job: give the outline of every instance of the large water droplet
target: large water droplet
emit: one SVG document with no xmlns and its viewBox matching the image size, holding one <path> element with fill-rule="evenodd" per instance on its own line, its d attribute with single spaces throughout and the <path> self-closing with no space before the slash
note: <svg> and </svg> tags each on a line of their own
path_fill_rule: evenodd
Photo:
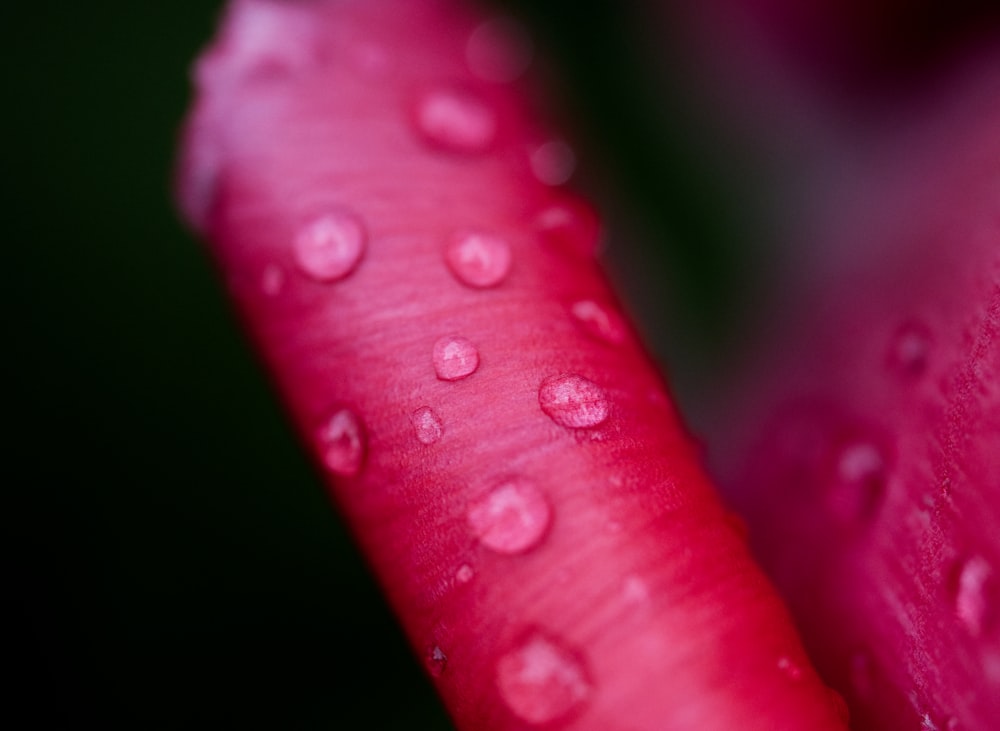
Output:
<svg viewBox="0 0 1000 731">
<path fill-rule="evenodd" d="M 484 495 L 469 504 L 467 512 L 467 519 L 472 532 L 482 545 L 499 553 L 514 554 L 529 550 L 541 541 L 551 521 L 551 509 L 543 494 L 530 482 L 523 479 L 511 479 L 500 483 Z"/>
<path fill-rule="evenodd" d="M 425 657 L 425 665 L 430 675 L 434 678 L 440 677 L 446 669 L 448 657 L 438 645 L 433 645 L 426 650 Z"/>
<path fill-rule="evenodd" d="M 324 465 L 334 473 L 344 476 L 354 476 L 360 471 L 365 455 L 365 438 L 362 423 L 353 412 L 345 408 L 341 408 L 334 411 L 322 424 L 317 432 L 317 442 Z"/>
<path fill-rule="evenodd" d="M 625 340 L 625 327 L 616 315 L 593 300 L 586 299 L 575 302 L 571 307 L 571 312 L 575 320 L 587 333 L 596 338 L 612 344 L 619 344 Z"/>
<path fill-rule="evenodd" d="M 367 241 L 367 231 L 361 219 L 353 213 L 343 210 L 335 210 L 319 216 L 301 229 L 294 240 L 293 251 L 296 263 L 305 274 L 319 282 L 331 282 L 344 278 L 354 270 L 363 255 Z"/>
<path fill-rule="evenodd" d="M 955 595 L 955 613 L 968 632 L 975 637 L 980 636 L 994 621 L 994 595 L 996 591 L 994 570 L 986 559 L 979 555 L 971 557 L 961 564 L 957 576 Z"/>
<path fill-rule="evenodd" d="M 578 256 L 589 258 L 597 254 L 600 236 L 600 226 L 596 212 L 589 204 L 579 198 L 567 196 L 540 210 L 535 216 L 534 223 L 536 229 L 546 242 L 557 246 Z"/>
<path fill-rule="evenodd" d="M 456 278 L 465 285 L 477 288 L 486 288 L 496 286 L 505 279 L 511 267 L 512 257 L 510 245 L 507 240 L 500 236 L 479 232 L 466 231 L 458 234 L 451 240 L 445 252 L 446 263 Z"/>
<path fill-rule="evenodd" d="M 466 62 L 471 72 L 483 80 L 500 83 L 507 83 L 515 80 L 526 71 L 532 60 L 533 50 L 531 41 L 523 27 L 511 18 L 501 16 L 484 21 L 475 28 L 467 40 L 465 51 Z"/>
<path fill-rule="evenodd" d="M 849 441 L 842 445 L 836 453 L 833 465 L 833 472 L 826 496 L 827 505 L 840 520 L 847 522 L 872 519 L 884 495 L 887 476 L 886 458 L 878 445 L 868 440 L 859 439 Z"/>
<path fill-rule="evenodd" d="M 438 379 L 452 381 L 463 379 L 476 371 L 479 365 L 479 354 L 476 348 L 468 339 L 458 336 L 446 336 L 439 339 L 433 346 L 432 360 Z"/>
<path fill-rule="evenodd" d="M 539 146 L 532 151 L 529 157 L 529 162 L 532 172 L 538 181 L 548 186 L 557 186 L 566 183 L 572 175 L 576 166 L 576 157 L 571 147 L 566 143 L 560 140 L 552 140 Z"/>
<path fill-rule="evenodd" d="M 522 720 L 532 724 L 543 724 L 565 717 L 579 708 L 591 693 L 592 687 L 580 658 L 560 642 L 536 631 L 526 636 L 499 660 L 496 667 L 496 682 L 502 698 L 513 713 Z"/>
<path fill-rule="evenodd" d="M 436 443 L 441 437 L 443 433 L 443 428 L 441 420 L 435 412 L 428 406 L 424 406 L 419 408 L 411 414 L 411 422 L 414 428 L 417 439 L 422 443 L 426 445 L 430 445 Z"/>
<path fill-rule="evenodd" d="M 448 151 L 471 154 L 484 152 L 490 148 L 496 138 L 498 126 L 496 115 L 492 108 L 480 97 L 468 91 L 450 88 L 442 88 L 423 94 L 416 107 L 416 126 L 426 141 L 434 146 Z"/>
<path fill-rule="evenodd" d="M 564 374 L 548 378 L 543 382 L 539 390 L 539 403 L 543 412 L 559 425 L 573 429 L 593 427 L 603 423 L 609 415 L 609 404 L 604 390 L 592 381 L 575 374 Z"/>
<path fill-rule="evenodd" d="M 931 339 L 929 330 L 922 324 L 915 322 L 907 322 L 900 326 L 893 335 L 891 341 L 887 359 L 890 369 L 904 377 L 917 377 L 925 371 L 928 363 Z"/>
</svg>

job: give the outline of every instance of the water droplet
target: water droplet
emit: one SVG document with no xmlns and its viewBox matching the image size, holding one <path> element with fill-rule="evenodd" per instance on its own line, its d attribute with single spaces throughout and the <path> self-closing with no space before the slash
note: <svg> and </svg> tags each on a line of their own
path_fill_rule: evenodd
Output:
<svg viewBox="0 0 1000 731">
<path fill-rule="evenodd" d="M 446 263 L 456 278 L 465 285 L 477 288 L 486 288 L 496 286 L 505 279 L 511 267 L 512 259 L 511 249 L 507 240 L 499 236 L 478 232 L 461 232 L 453 238 L 445 252 Z"/>
<path fill-rule="evenodd" d="M 411 422 L 414 428 L 417 439 L 422 443 L 426 445 L 430 445 L 436 443 L 441 437 L 443 433 L 443 429 L 441 421 L 437 414 L 428 406 L 424 406 L 413 412 L 411 416 Z"/>
<path fill-rule="evenodd" d="M 432 358 L 435 371 L 439 379 L 449 381 L 456 381 L 464 378 L 476 371 L 479 365 L 479 354 L 475 346 L 466 338 L 458 336 L 446 336 L 441 338 L 434 344 Z"/>
<path fill-rule="evenodd" d="M 848 441 L 841 446 L 834 456 L 833 473 L 826 496 L 827 507 L 840 519 L 845 522 L 870 519 L 874 514 L 884 494 L 887 477 L 887 465 L 883 451 L 872 441 L 860 439 Z"/>
<path fill-rule="evenodd" d="M 790 658 L 786 656 L 783 656 L 778 659 L 777 664 L 778 669 L 782 671 L 788 678 L 794 681 L 799 681 L 802 677 L 803 671 L 800 665 L 799 665 Z"/>
<path fill-rule="evenodd" d="M 610 311 L 593 300 L 586 299 L 575 302 L 571 307 L 571 313 L 575 319 L 587 333 L 598 339 L 614 344 L 621 344 L 625 338 L 625 329 L 623 323 Z"/>
<path fill-rule="evenodd" d="M 607 419 L 609 412 L 609 404 L 603 389 L 592 381 L 575 374 L 566 374 L 547 378 L 542 384 L 539 391 L 539 401 L 542 411 L 560 426 L 577 429 L 597 426 Z"/>
<path fill-rule="evenodd" d="M 425 656 L 425 664 L 430 675 L 434 678 L 440 677 L 446 669 L 448 659 L 446 655 L 437 644 L 427 649 Z"/>
<path fill-rule="evenodd" d="M 981 556 L 973 556 L 965 561 L 958 570 L 955 595 L 955 613 L 968 632 L 975 637 L 980 636 L 993 622 L 993 595 L 996 591 L 994 573 L 986 559 Z"/>
<path fill-rule="evenodd" d="M 473 74 L 486 81 L 501 83 L 508 83 L 517 79 L 526 71 L 532 60 L 533 50 L 531 41 L 523 27 L 511 18 L 501 16 L 487 20 L 479 24 L 470 35 L 466 44 L 465 53 L 466 63 Z"/>
<path fill-rule="evenodd" d="M 339 280 L 350 274 L 358 264 L 364 252 L 367 241 L 367 232 L 361 219 L 353 213 L 338 209 L 320 216 L 302 228 L 296 237 L 293 246 L 294 256 L 297 264 L 306 275 L 320 282 L 331 282 Z"/>
<path fill-rule="evenodd" d="M 468 91 L 450 88 L 442 88 L 427 93 L 419 100 L 416 110 L 416 126 L 427 142 L 438 148 L 453 152 L 472 154 L 484 152 L 490 148 L 497 135 L 498 124 L 495 112 L 482 98 Z"/>
<path fill-rule="evenodd" d="M 889 368 L 904 377 L 916 377 L 922 374 L 926 369 L 928 362 L 931 338 L 929 330 L 922 324 L 914 322 L 907 322 L 900 326 L 892 336 L 888 357 Z"/>
<path fill-rule="evenodd" d="M 535 217 L 534 224 L 536 229 L 546 242 L 562 248 L 578 256 L 589 258 L 597 254 L 600 237 L 600 226 L 597 215 L 591 206 L 580 198 L 567 196 L 541 209 Z"/>
<path fill-rule="evenodd" d="M 960 727 L 960 721 L 955 717 L 950 717 L 946 723 L 946 727 L 947 731 L 958 731 Z"/>
<path fill-rule="evenodd" d="M 323 462 L 327 468 L 336 474 L 349 477 L 357 474 L 360 470 L 364 459 L 365 447 L 364 429 L 358 417 L 345 407 L 334 411 L 320 427 L 317 433 L 317 440 Z"/>
<path fill-rule="evenodd" d="M 501 657 L 496 666 L 496 680 L 501 696 L 514 715 L 531 724 L 543 724 L 565 717 L 578 708 L 588 698 L 592 688 L 581 660 L 561 643 L 538 632 L 532 632 L 515 645 L 513 649 Z"/>
<path fill-rule="evenodd" d="M 551 521 L 551 508 L 543 495 L 532 483 L 523 479 L 511 479 L 499 483 L 484 495 L 469 504 L 467 515 L 468 523 L 473 533 L 482 545 L 499 553 L 512 554 L 524 552 L 536 546 L 542 539 Z"/>
<path fill-rule="evenodd" d="M 921 731 L 940 731 L 937 725 L 928 713 L 924 713 L 921 720 Z"/>
<path fill-rule="evenodd" d="M 264 295 L 268 297 L 277 297 L 283 290 L 285 282 L 285 275 L 283 270 L 277 265 L 271 264 L 265 267 L 261 275 L 260 284 L 261 290 Z"/>
<path fill-rule="evenodd" d="M 462 564 L 457 570 L 455 575 L 456 581 L 463 584 L 468 583 L 474 576 L 474 570 L 469 564 Z"/>
<path fill-rule="evenodd" d="M 540 145 L 531 152 L 529 159 L 530 166 L 533 174 L 541 183 L 551 186 L 561 185 L 568 181 L 576 168 L 576 159 L 572 148 L 566 143 L 560 140 L 553 140 Z"/>
</svg>

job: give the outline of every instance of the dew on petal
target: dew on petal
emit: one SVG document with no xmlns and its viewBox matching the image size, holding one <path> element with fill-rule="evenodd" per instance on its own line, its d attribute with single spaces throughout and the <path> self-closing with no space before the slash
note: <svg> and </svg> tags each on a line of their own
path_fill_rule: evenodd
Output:
<svg viewBox="0 0 1000 731">
<path fill-rule="evenodd" d="M 533 53 L 532 43 L 524 28 L 512 18 L 499 16 L 480 23 L 471 33 L 466 43 L 465 52 L 466 63 L 472 73 L 485 81 L 500 83 L 509 83 L 520 77 L 531 64 Z"/>
<path fill-rule="evenodd" d="M 483 546 L 499 553 L 516 554 L 530 550 L 542 540 L 552 519 L 552 510 L 542 493 L 529 481 L 515 478 L 501 482 L 484 495 L 470 503 L 467 510 L 467 521 L 473 534 Z"/>
<path fill-rule="evenodd" d="M 466 338 L 459 336 L 445 336 L 436 341 L 433 347 L 432 358 L 435 371 L 439 379 L 447 381 L 455 381 L 465 378 L 475 372 L 479 365 L 479 353 L 475 346 Z"/>
<path fill-rule="evenodd" d="M 969 558 L 962 563 L 958 571 L 955 589 L 954 609 L 957 617 L 968 632 L 975 637 L 979 637 L 993 623 L 995 610 L 994 605 L 996 589 L 994 572 L 988 561 L 981 556 L 976 555 Z"/>
<path fill-rule="evenodd" d="M 589 298 L 572 303 L 570 310 L 575 320 L 588 334 L 597 339 L 613 344 L 621 344 L 625 338 L 625 327 L 614 313 Z"/>
<path fill-rule="evenodd" d="M 348 276 L 358 264 L 364 252 L 367 242 L 367 232 L 364 224 L 358 216 L 346 210 L 338 210 L 328 212 L 314 219 L 300 230 L 296 236 L 293 245 L 294 258 L 300 269 L 309 277 L 320 282 L 333 282 Z"/>
<path fill-rule="evenodd" d="M 430 145 L 446 151 L 469 154 L 483 153 L 491 147 L 497 137 L 498 123 L 495 112 L 481 97 L 468 91 L 451 88 L 439 88 L 423 95 L 417 103 L 415 121 L 418 131 Z"/>
<path fill-rule="evenodd" d="M 362 423 L 352 411 L 344 407 L 334 411 L 321 425 L 317 432 L 317 442 L 324 465 L 335 474 L 347 477 L 354 476 L 360 472 L 365 457 L 365 437 Z"/>
<path fill-rule="evenodd" d="M 542 411 L 552 419 L 555 423 L 568 428 L 578 429 L 598 426 L 608 418 L 610 406 L 604 390 L 592 381 L 575 374 L 565 374 L 547 378 L 542 384 L 539 390 L 539 403 Z"/>
<path fill-rule="evenodd" d="M 438 645 L 433 645 L 426 650 L 425 657 L 425 665 L 429 673 L 433 678 L 437 678 L 441 676 L 446 668 L 448 660 L 447 656 Z"/>
<path fill-rule="evenodd" d="M 912 322 L 906 322 L 896 330 L 891 339 L 887 361 L 890 369 L 901 377 L 908 378 L 914 378 L 924 373 L 928 364 L 931 338 L 929 330 L 922 323 Z"/>
<path fill-rule="evenodd" d="M 496 666 L 496 681 L 501 697 L 514 715 L 530 724 L 545 724 L 565 717 L 579 709 L 592 692 L 592 686 L 580 657 L 560 642 L 535 630 L 523 638 L 510 650 L 501 657 Z"/>
<path fill-rule="evenodd" d="M 887 478 L 887 467 L 885 455 L 879 445 L 867 440 L 862 439 L 846 442 L 836 453 L 826 498 L 827 505 L 837 518 L 845 522 L 871 520 L 884 496 Z"/>
<path fill-rule="evenodd" d="M 456 581 L 461 584 L 465 584 L 472 580 L 474 576 L 474 570 L 469 564 L 462 564 L 457 570 L 455 576 Z"/>
<path fill-rule="evenodd" d="M 532 172 L 538 181 L 546 185 L 553 186 L 561 185 L 567 182 L 574 173 L 576 165 L 576 157 L 571 147 L 566 143 L 560 140 L 553 140 L 540 145 L 530 153 L 529 162 Z"/>
<path fill-rule="evenodd" d="M 427 406 L 423 406 L 414 411 L 411 415 L 411 421 L 417 438 L 422 444 L 429 445 L 436 443 L 441 437 L 443 433 L 443 428 L 441 420 L 434 410 Z"/>
<path fill-rule="evenodd" d="M 600 224 L 595 210 L 584 200 L 567 195 L 541 209 L 534 217 L 534 226 L 544 241 L 580 257 L 591 258 L 597 254 L 601 235 Z"/>
<path fill-rule="evenodd" d="M 445 260 L 451 272 L 462 283 L 473 288 L 488 288 L 500 284 L 509 273 L 512 262 L 511 247 L 507 240 L 500 236 L 481 232 L 465 231 L 454 236 L 445 251 Z"/>
<path fill-rule="evenodd" d="M 802 668 L 793 660 L 786 656 L 781 656 L 777 662 L 778 669 L 787 676 L 790 680 L 797 681 L 801 679 L 803 674 Z"/>
</svg>

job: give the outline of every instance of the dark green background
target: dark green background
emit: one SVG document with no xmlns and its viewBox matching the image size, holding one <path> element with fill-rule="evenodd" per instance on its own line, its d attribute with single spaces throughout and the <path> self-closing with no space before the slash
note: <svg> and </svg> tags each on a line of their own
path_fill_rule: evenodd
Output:
<svg viewBox="0 0 1000 731">
<path fill-rule="evenodd" d="M 176 133 L 188 99 L 187 70 L 198 49 L 210 37 L 219 2 L 6 3 L 0 17 L 5 32 L 3 169 L 5 192 L 2 280 L 8 393 L 4 524 L 6 537 L 4 601 L 11 612 L 3 655 L 17 679 L 0 722 L 9 728 L 162 727 L 269 725 L 274 728 L 446 728 L 448 724 L 324 494 L 234 322 L 202 246 L 181 227 L 170 202 L 169 182 Z M 679 104 L 648 76 L 619 2 L 581 4 L 568 2 L 518 3 L 562 78 L 561 115 L 571 120 L 589 188 L 605 199 L 612 230 L 612 270 L 650 332 L 669 318 L 676 325 L 655 349 L 661 356 L 690 332 L 711 333 L 708 344 L 687 354 L 709 353 L 733 325 L 738 261 L 731 244 L 740 214 L 687 135 Z M 690 374 L 698 371 L 698 357 L 682 361 Z"/>
</svg>

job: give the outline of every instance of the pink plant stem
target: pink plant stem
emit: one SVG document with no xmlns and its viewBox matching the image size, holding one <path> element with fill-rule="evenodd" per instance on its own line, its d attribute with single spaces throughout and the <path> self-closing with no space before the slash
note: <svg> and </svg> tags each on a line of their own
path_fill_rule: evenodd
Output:
<svg viewBox="0 0 1000 731">
<path fill-rule="evenodd" d="M 583 729 L 842 730 L 840 705 L 811 669 L 781 602 L 750 558 L 739 528 L 716 499 L 654 367 L 627 324 L 594 259 L 599 225 L 587 206 L 556 185 L 566 175 L 567 152 L 524 111 L 518 86 L 505 83 L 525 60 L 492 26 L 479 26 L 446 2 L 374 0 L 352 2 L 241 0 L 232 4 L 220 35 L 197 65 L 198 100 L 188 124 L 181 178 L 181 200 L 188 217 L 208 238 L 248 327 L 327 483 L 460 729 L 517 729 L 532 725 Z"/>
</svg>

